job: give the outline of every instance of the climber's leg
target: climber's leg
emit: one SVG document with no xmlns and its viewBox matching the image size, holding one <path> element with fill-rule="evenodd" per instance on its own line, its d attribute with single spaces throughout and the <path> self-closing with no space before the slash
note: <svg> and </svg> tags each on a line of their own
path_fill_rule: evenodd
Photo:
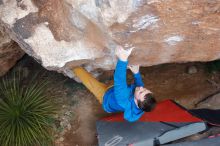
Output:
<svg viewBox="0 0 220 146">
<path fill-rule="evenodd" d="M 76 67 L 78 68 L 74 68 L 73 71 L 74 73 L 82 82 L 88 89 L 89 90 L 93 93 L 100 103 L 102 103 L 104 94 L 108 88 L 108 86 L 100 82 L 96 79 L 88 72 L 83 68 L 81 67 Z"/>
</svg>

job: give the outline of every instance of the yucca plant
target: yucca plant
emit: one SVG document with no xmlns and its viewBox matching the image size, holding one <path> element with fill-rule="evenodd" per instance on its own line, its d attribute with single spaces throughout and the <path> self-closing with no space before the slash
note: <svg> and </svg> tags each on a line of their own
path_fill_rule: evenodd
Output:
<svg viewBox="0 0 220 146">
<path fill-rule="evenodd" d="M 17 76 L 15 75 L 11 78 L 5 78 L 1 80 L 0 85 L 0 146 L 38 146 L 47 145 L 47 146 L 52 144 L 52 130 L 53 116 L 55 112 L 54 104 L 51 101 L 45 94 L 44 92 L 47 86 L 47 82 L 41 83 L 37 82 L 36 80 L 29 83 L 25 85 L 21 82 L 19 75 Z"/>
</svg>

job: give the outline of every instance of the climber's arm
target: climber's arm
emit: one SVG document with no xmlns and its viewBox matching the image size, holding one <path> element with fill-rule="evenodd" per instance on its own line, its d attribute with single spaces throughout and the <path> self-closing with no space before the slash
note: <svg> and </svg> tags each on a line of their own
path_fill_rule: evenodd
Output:
<svg viewBox="0 0 220 146">
<path fill-rule="evenodd" d="M 128 58 L 131 53 L 132 49 L 128 50 L 128 51 L 123 49 L 122 47 L 118 47 L 117 49 L 116 47 L 116 54 L 118 58 L 119 58 L 115 69 L 114 76 L 114 91 L 115 97 L 118 103 L 119 104 L 123 106 L 126 102 L 129 96 L 129 92 L 126 79 L 127 72 Z"/>
<path fill-rule="evenodd" d="M 137 86 L 142 86 L 143 88 L 144 84 L 145 83 L 143 83 L 141 75 L 139 69 L 139 65 L 130 65 L 129 68 L 132 72 L 134 77 L 136 87 Z"/>
<path fill-rule="evenodd" d="M 123 61 L 119 59 L 118 60 L 114 74 L 114 91 L 115 97 L 119 104 L 123 104 L 125 99 L 128 99 L 129 93 L 129 92 L 126 79 L 126 74 L 128 61 Z"/>
</svg>

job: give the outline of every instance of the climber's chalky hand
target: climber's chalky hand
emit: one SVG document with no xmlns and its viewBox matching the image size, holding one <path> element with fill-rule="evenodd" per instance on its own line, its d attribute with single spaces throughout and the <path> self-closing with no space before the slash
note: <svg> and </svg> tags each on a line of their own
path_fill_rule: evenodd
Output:
<svg viewBox="0 0 220 146">
<path fill-rule="evenodd" d="M 128 67 L 132 72 L 133 74 L 137 74 L 139 71 L 139 67 L 141 66 L 137 65 L 129 65 Z"/>
<path fill-rule="evenodd" d="M 121 46 L 117 46 L 116 48 L 116 52 L 115 53 L 119 59 L 123 61 L 127 61 L 129 56 L 130 56 L 131 52 L 132 52 L 133 48 L 127 49 L 129 50 L 126 50 L 122 47 Z"/>
</svg>

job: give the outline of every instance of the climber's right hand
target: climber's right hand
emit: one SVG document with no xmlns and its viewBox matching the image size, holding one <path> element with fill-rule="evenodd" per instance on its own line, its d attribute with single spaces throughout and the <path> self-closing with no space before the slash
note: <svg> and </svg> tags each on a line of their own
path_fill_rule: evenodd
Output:
<svg viewBox="0 0 220 146">
<path fill-rule="evenodd" d="M 131 48 L 127 50 L 126 50 L 121 46 L 117 46 L 115 52 L 116 56 L 122 61 L 127 61 L 129 56 L 130 56 L 131 52 L 132 52 L 133 48 Z"/>
</svg>

